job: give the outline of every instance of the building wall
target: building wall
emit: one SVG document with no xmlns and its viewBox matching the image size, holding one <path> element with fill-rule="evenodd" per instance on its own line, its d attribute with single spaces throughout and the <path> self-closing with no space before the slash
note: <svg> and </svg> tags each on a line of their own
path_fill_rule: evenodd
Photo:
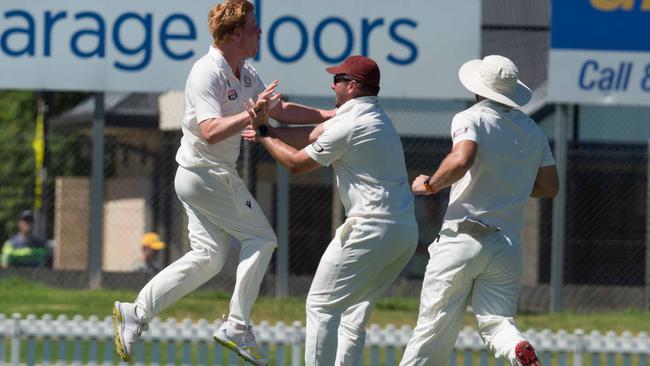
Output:
<svg viewBox="0 0 650 366">
<path fill-rule="evenodd" d="M 140 239 L 151 226 L 152 219 L 151 198 L 151 183 L 149 177 L 125 177 L 123 178 L 112 178 L 107 181 L 104 200 L 104 208 L 102 258 L 102 269 L 106 271 L 130 271 L 137 260 L 141 258 Z"/>
<path fill-rule="evenodd" d="M 90 227 L 90 180 L 86 177 L 60 177 L 56 179 L 55 196 L 54 237 L 53 268 L 67 270 L 83 270 L 88 268 L 89 258 L 89 252 L 88 248 Z"/>
<path fill-rule="evenodd" d="M 140 238 L 148 229 L 151 218 L 151 186 L 149 178 L 114 178 L 106 180 L 104 201 L 103 220 L 102 268 L 106 271 L 129 271 L 134 263 L 140 256 Z M 86 177 L 58 177 L 56 181 L 55 214 L 55 244 L 53 265 L 55 269 L 66 270 L 83 270 L 88 268 L 89 259 L 90 215 L 90 180 Z"/>
</svg>

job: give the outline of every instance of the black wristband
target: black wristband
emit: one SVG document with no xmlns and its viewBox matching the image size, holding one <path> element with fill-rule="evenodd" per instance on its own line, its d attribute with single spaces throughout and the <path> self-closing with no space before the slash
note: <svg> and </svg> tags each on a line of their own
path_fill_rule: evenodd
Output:
<svg viewBox="0 0 650 366">
<path fill-rule="evenodd" d="M 257 127 L 256 131 L 257 135 L 263 137 L 268 136 L 268 126 L 266 125 L 261 125 Z"/>
</svg>

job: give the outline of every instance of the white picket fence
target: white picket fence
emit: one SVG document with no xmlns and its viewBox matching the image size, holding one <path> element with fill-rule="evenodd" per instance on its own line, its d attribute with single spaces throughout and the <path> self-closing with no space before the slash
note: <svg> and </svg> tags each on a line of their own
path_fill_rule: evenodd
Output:
<svg viewBox="0 0 650 366">
<path fill-rule="evenodd" d="M 71 319 L 61 314 L 56 319 L 46 314 L 41 319 L 32 314 L 24 318 L 19 314 L 13 314 L 10 318 L 0 313 L 0 365 L 115 365 L 117 361 L 113 347 L 113 325 L 110 316 L 101 320 L 94 315 L 86 319 L 81 316 L 75 316 Z M 635 336 L 628 332 L 622 334 L 593 332 L 587 333 L 577 329 L 572 333 L 564 331 L 555 332 L 528 330 L 526 335 L 538 350 L 545 365 L 576 366 L 647 366 L 650 353 L 650 339 L 645 332 Z M 164 321 L 155 318 L 136 348 L 135 365 L 242 365 L 236 355 L 212 341 L 212 333 L 220 323 L 202 320 L 193 323 L 189 318 L 179 322 L 171 318 Z M 305 331 L 300 322 L 289 325 L 281 322 L 272 325 L 267 322 L 262 322 L 254 327 L 258 341 L 272 360 L 271 365 L 295 366 L 302 365 Z M 384 328 L 372 324 L 368 330 L 366 341 L 366 365 L 398 365 L 402 352 L 412 333 L 412 328 L 406 326 L 399 328 L 389 325 Z M 462 331 L 457 340 L 455 353 L 449 364 L 455 366 L 461 361 L 463 365 L 504 366 L 504 360 L 492 360 L 475 330 L 468 328 Z"/>
</svg>

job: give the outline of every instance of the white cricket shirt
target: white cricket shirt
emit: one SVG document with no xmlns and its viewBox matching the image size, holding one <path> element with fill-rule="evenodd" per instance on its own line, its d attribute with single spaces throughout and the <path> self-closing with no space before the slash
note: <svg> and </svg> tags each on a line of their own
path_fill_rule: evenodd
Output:
<svg viewBox="0 0 650 366">
<path fill-rule="evenodd" d="M 314 160 L 324 166 L 332 166 L 335 174 L 340 197 L 348 217 L 363 217 L 396 218 L 406 215 L 413 215 L 413 198 L 408 180 L 401 141 L 390 119 L 378 105 L 377 97 L 360 97 L 347 102 L 338 109 L 335 117 L 325 122 L 323 134 L 313 143 L 305 148 L 306 153 Z"/>
<path fill-rule="evenodd" d="M 444 219 L 443 227 L 451 227 L 456 220 L 461 220 L 466 217 L 477 219 L 486 224 L 499 227 L 517 236 L 523 227 L 523 210 L 526 202 L 530 196 L 539 168 L 555 164 L 547 138 L 535 122 L 520 110 L 509 108 L 489 100 L 484 100 L 453 117 L 451 129 L 453 144 L 466 140 L 475 141 L 478 145 L 477 154 L 472 167 L 459 181 L 452 185 L 448 207 Z"/>
<path fill-rule="evenodd" d="M 240 79 L 236 78 L 232 70 L 220 50 L 214 47 L 210 47 L 209 51 L 193 65 L 187 80 L 185 90 L 185 106 L 182 127 L 183 136 L 176 157 L 178 164 L 185 168 L 219 165 L 224 165 L 234 168 L 239 155 L 241 140 L 240 134 L 236 134 L 222 141 L 210 145 L 203 139 L 199 124 L 207 119 L 232 116 L 245 110 L 244 102 L 250 98 L 256 100 L 259 93 L 265 89 L 265 85 L 261 80 L 253 67 L 244 60 L 240 65 Z"/>
</svg>

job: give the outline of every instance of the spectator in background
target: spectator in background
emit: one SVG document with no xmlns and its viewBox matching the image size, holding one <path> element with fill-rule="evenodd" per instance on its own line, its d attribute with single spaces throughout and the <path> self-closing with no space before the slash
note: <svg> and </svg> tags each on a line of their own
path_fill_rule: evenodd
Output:
<svg viewBox="0 0 650 366">
<path fill-rule="evenodd" d="M 29 266 L 34 267 L 44 265 L 48 260 L 48 251 L 47 247 L 42 239 L 34 237 L 33 232 L 33 228 L 34 218 L 33 213 L 29 210 L 24 210 L 19 217 L 18 226 L 19 232 L 13 236 L 4 243 L 0 257 L 0 264 L 3 268 L 11 266 Z"/>
<path fill-rule="evenodd" d="M 157 255 L 161 250 L 165 249 L 166 245 L 160 238 L 158 234 L 154 232 L 147 232 L 142 236 L 140 244 L 141 244 L 142 258 L 134 262 L 132 271 L 145 272 L 152 274 L 158 273 L 163 267 L 157 260 Z"/>
</svg>

